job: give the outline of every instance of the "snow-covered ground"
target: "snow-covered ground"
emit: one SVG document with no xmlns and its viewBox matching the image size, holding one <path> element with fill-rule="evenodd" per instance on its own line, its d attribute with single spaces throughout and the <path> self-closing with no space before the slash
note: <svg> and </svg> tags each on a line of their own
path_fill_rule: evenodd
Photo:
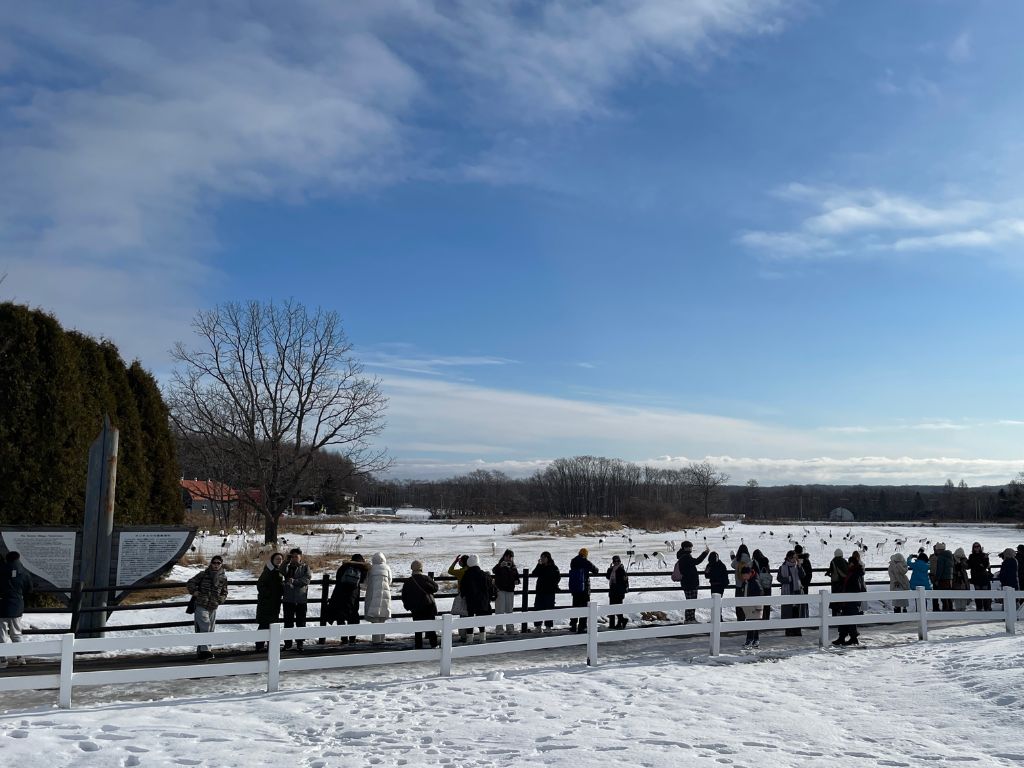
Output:
<svg viewBox="0 0 1024 768">
<path fill-rule="evenodd" d="M 930 642 L 920 643 L 909 626 L 862 629 L 863 648 L 819 651 L 812 632 L 799 639 L 764 632 L 760 654 L 742 655 L 740 637 L 724 637 L 721 657 L 708 657 L 706 638 L 649 640 L 601 644 L 599 667 L 586 667 L 582 648 L 456 660 L 451 678 L 439 678 L 436 663 L 283 674 L 279 694 L 257 693 L 265 682 L 257 676 L 75 689 L 75 710 L 56 711 L 53 691 L 3 694 L 0 718 L 0 756 L 21 768 L 73 766 L 338 766 L 517 766 L 529 762 L 576 767 L 611 760 L 643 766 L 770 764 L 774 766 L 913 765 L 928 762 L 1002 766 L 1024 764 L 1024 636 L 1006 637 L 999 624 L 932 628 Z M 315 553 L 340 546 L 343 553 L 385 551 L 399 576 L 407 574 L 409 561 L 420 558 L 429 570 L 443 572 L 455 554 L 475 551 L 486 565 L 507 546 L 515 550 L 520 567 L 532 566 L 541 550 L 549 550 L 563 570 L 580 546 L 589 546 L 594 563 L 603 568 L 614 554 L 663 552 L 671 564 L 666 539 L 678 545 L 684 534 L 632 534 L 633 546 L 620 536 L 563 538 L 510 535 L 509 526 L 410 524 L 348 526 L 346 535 L 288 536 L 288 544 Z M 1023 538 L 1021 531 L 1005 527 L 806 526 L 737 525 L 685 534 L 701 548 L 705 537 L 724 557 L 741 542 L 763 549 L 776 566 L 794 534 L 807 545 L 817 568 L 826 564 L 836 546 L 850 551 L 847 533 L 865 542 L 868 564 L 885 565 L 896 537 L 910 539 L 903 548 L 908 554 L 925 542 L 944 541 L 952 549 L 979 541 L 993 554 Z M 118 623 L 167 620 L 163 610 L 118 614 Z M 627 603 L 679 596 L 678 591 L 628 595 Z M 61 616 L 33 616 L 32 625 L 61 627 Z M 208 537 L 202 545 L 208 554 L 222 550 L 220 537 Z M 227 606 L 225 615 L 251 616 L 252 606 Z M 166 609 L 169 618 L 181 617 L 180 609 Z"/>
</svg>

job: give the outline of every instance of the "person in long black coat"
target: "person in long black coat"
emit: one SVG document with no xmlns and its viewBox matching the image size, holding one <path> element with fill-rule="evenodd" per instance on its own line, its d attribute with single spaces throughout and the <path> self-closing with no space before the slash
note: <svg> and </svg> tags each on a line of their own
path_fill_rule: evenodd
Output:
<svg viewBox="0 0 1024 768">
<path fill-rule="evenodd" d="M 467 616 L 484 616 L 493 614 L 491 601 L 496 593 L 492 578 L 480 568 L 478 555 L 469 555 L 467 562 L 467 568 L 459 583 L 459 592 L 464 598 L 466 605 Z M 477 638 L 478 642 L 487 642 L 486 627 L 480 626 L 478 630 Z"/>
<path fill-rule="evenodd" d="M 410 613 L 413 620 L 424 620 L 435 619 L 437 615 L 437 608 L 434 596 L 438 589 L 436 582 L 429 576 L 423 573 L 423 564 L 418 560 L 411 563 L 411 576 L 405 580 L 402 588 L 401 597 L 403 605 Z M 438 645 L 438 637 L 436 631 L 427 631 L 426 635 L 431 647 L 435 649 Z M 415 648 L 423 649 L 423 632 L 417 631 L 415 635 Z"/>
<path fill-rule="evenodd" d="M 588 605 L 590 596 L 590 576 L 599 574 L 599 570 L 588 558 L 590 551 L 586 548 L 581 548 L 577 556 L 570 561 L 569 586 L 572 597 L 572 607 L 584 607 Z M 586 616 L 570 619 L 570 630 L 579 633 L 586 632 L 588 622 Z"/>
<path fill-rule="evenodd" d="M 607 576 L 609 583 L 609 604 L 618 605 L 624 603 L 624 598 L 629 588 L 629 582 L 628 575 L 618 555 L 613 555 L 611 566 L 607 569 Z M 628 622 L 627 617 L 621 614 L 608 615 L 609 629 L 624 629 Z"/>
<path fill-rule="evenodd" d="M 677 553 L 677 561 L 676 572 L 679 576 L 678 581 L 686 599 L 693 600 L 698 599 L 699 579 L 698 566 L 708 557 L 710 550 L 707 543 L 700 557 L 694 558 L 692 554 L 693 544 L 688 541 L 684 541 Z M 685 609 L 684 618 L 685 623 L 697 623 L 695 609 Z M 676 580 L 676 574 L 673 574 L 673 580 Z"/>
<path fill-rule="evenodd" d="M 970 580 L 975 589 L 979 591 L 986 591 L 991 590 L 992 579 L 990 558 L 988 553 L 984 552 L 982 545 L 978 542 L 974 542 L 971 553 L 968 558 L 968 565 L 970 573 Z M 976 609 L 980 611 L 992 611 L 992 599 L 975 599 Z"/>
<path fill-rule="evenodd" d="M 556 595 L 559 590 L 559 583 L 561 579 L 561 574 L 550 553 L 546 551 L 541 553 L 538 563 L 530 573 L 536 580 L 534 588 L 534 610 L 546 610 L 555 608 Z M 534 622 L 534 627 L 541 630 L 542 624 L 545 629 L 552 629 L 554 625 L 553 620 L 545 620 L 544 622 L 538 621 Z"/>
<path fill-rule="evenodd" d="M 853 594 L 867 592 L 864 580 L 865 571 L 858 550 L 853 550 L 847 564 L 847 572 L 840 592 Z M 839 635 L 832 645 L 839 646 L 859 644 L 859 633 L 856 625 L 845 625 L 839 627 Z M 859 599 L 840 603 L 842 616 L 850 616 L 862 614 L 862 605 Z"/>
<path fill-rule="evenodd" d="M 284 575 L 282 569 L 284 558 L 283 553 L 275 552 L 270 557 L 257 582 L 257 596 L 256 619 L 259 630 L 266 629 L 273 623 L 279 622 L 284 588 Z M 255 643 L 256 651 L 262 651 L 268 645 L 262 641 Z"/>
<path fill-rule="evenodd" d="M 339 567 L 336 574 L 336 583 L 328 603 L 328 622 L 351 625 L 360 623 L 359 605 L 360 597 L 360 585 L 364 582 L 369 569 L 369 565 L 361 554 L 356 553 Z M 341 643 L 353 643 L 357 640 L 355 636 L 341 638 Z"/>
</svg>

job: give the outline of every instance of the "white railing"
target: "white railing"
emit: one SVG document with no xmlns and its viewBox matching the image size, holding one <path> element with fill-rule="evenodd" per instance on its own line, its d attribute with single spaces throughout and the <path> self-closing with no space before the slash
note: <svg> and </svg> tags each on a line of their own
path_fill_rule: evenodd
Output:
<svg viewBox="0 0 1024 768">
<path fill-rule="evenodd" d="M 1024 594 L 1010 589 L 985 591 L 929 590 L 833 594 L 826 590 L 810 595 L 780 595 L 740 598 L 715 595 L 709 598 L 606 605 L 590 602 L 588 606 L 460 618 L 446 613 L 436 619 L 345 625 L 284 628 L 279 624 L 260 630 L 77 639 L 69 633 L 58 640 L 0 644 L 0 657 L 60 655 L 60 673 L 40 674 L 9 674 L 0 676 L 0 691 L 57 689 L 60 708 L 71 708 L 73 686 L 104 685 L 255 674 L 267 674 L 266 691 L 278 691 L 280 673 L 411 662 L 439 662 L 441 676 L 449 676 L 454 659 L 585 645 L 588 666 L 598 665 L 598 643 L 644 639 L 708 635 L 710 656 L 719 655 L 722 635 L 757 630 L 816 629 L 820 646 L 828 645 L 830 629 L 841 626 L 916 624 L 919 640 L 927 640 L 929 622 L 1004 623 L 1006 634 L 1014 634 L 1018 613 L 1016 603 Z M 74 669 L 75 653 L 178 648 L 205 645 L 251 645 L 257 642 L 268 643 L 268 658 L 263 660 L 80 671 Z M 433 631 L 439 633 L 439 648 L 387 650 L 353 654 L 318 654 L 281 658 L 281 641 L 332 639 L 357 635 L 404 635 Z M 585 618 L 588 622 L 586 634 L 540 634 L 497 643 L 453 644 L 454 631 L 502 624 Z M 617 631 L 598 632 L 600 617 L 628 613 L 698 609 L 710 609 L 710 623 L 642 625 Z M 818 605 L 819 615 L 798 618 L 723 622 L 720 615 L 725 607 L 803 605 Z M 905 601 L 909 612 L 831 616 L 830 606 L 834 603 Z M 935 612 L 929 609 L 930 600 L 1002 600 L 1002 610 Z"/>
</svg>

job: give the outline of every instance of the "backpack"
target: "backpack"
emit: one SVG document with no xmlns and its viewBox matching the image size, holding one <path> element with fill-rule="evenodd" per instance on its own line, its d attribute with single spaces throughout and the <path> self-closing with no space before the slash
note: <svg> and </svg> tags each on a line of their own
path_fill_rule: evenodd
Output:
<svg viewBox="0 0 1024 768">
<path fill-rule="evenodd" d="M 496 582 L 491 575 L 484 573 L 486 580 L 489 598 L 492 601 L 496 600 L 498 593 Z"/>
<path fill-rule="evenodd" d="M 350 566 L 344 569 L 339 580 L 339 585 L 352 586 L 358 586 L 361 580 L 361 570 L 353 566 Z"/>
<path fill-rule="evenodd" d="M 586 591 L 586 570 L 582 568 L 575 568 L 570 570 L 569 579 L 569 591 L 572 593 L 582 593 Z"/>
<path fill-rule="evenodd" d="M 772 573 L 768 569 L 761 571 L 759 571 L 757 577 L 759 586 L 761 587 L 764 594 L 766 594 L 771 589 L 773 580 Z"/>
</svg>

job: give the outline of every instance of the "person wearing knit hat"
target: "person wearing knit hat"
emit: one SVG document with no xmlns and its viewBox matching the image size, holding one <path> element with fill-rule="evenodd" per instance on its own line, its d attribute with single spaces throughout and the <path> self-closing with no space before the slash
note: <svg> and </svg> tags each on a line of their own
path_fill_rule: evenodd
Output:
<svg viewBox="0 0 1024 768">
<path fill-rule="evenodd" d="M 930 577 L 935 589 L 940 590 L 953 590 L 954 554 L 948 550 L 943 542 L 937 542 L 933 548 L 934 553 L 930 560 Z M 953 611 L 953 602 L 951 598 L 933 599 L 933 611 Z"/>
<path fill-rule="evenodd" d="M 569 589 L 572 596 L 572 607 L 587 607 L 590 597 L 590 575 L 599 575 L 599 570 L 588 558 L 589 551 L 585 548 L 581 548 L 578 555 L 570 561 L 569 574 Z M 579 633 L 587 632 L 587 617 L 570 618 L 570 630 Z"/>
<path fill-rule="evenodd" d="M 472 554 L 467 557 L 467 567 L 459 583 L 459 592 L 465 603 L 466 616 L 487 616 L 493 613 L 491 602 L 494 598 L 494 586 L 493 579 L 480 568 L 478 555 Z M 476 637 L 479 643 L 487 642 L 486 627 L 480 626 Z M 472 628 L 469 628 L 467 642 L 471 642 L 473 637 Z"/>
<path fill-rule="evenodd" d="M 514 558 L 514 552 L 510 549 L 506 549 L 500 559 L 491 570 L 497 591 L 495 606 L 495 614 L 506 615 L 513 613 L 515 609 L 515 590 L 521 580 Z M 509 634 L 515 633 L 515 625 L 510 622 L 504 625 L 498 624 L 495 631 L 500 634 L 504 631 Z"/>
<path fill-rule="evenodd" d="M 953 590 L 968 591 L 971 589 L 969 574 L 968 558 L 963 548 L 957 548 L 953 554 L 953 561 L 954 559 L 952 586 Z M 953 601 L 955 611 L 965 611 L 970 602 L 970 599 L 957 599 Z"/>
<path fill-rule="evenodd" d="M 849 566 L 847 561 L 843 556 L 843 551 L 837 548 L 834 553 L 834 556 L 824 574 L 830 577 L 831 586 L 831 590 L 833 594 L 844 592 L 844 587 L 848 574 Z M 835 616 L 841 615 L 843 608 L 843 604 L 834 602 L 830 606 L 831 614 Z"/>
<path fill-rule="evenodd" d="M 410 613 L 413 620 L 431 620 L 436 618 L 437 610 L 434 594 L 438 591 L 438 587 L 434 579 L 427 575 L 423 574 L 423 564 L 415 559 L 410 566 L 412 575 L 403 582 L 401 597 L 403 605 Z M 435 648 L 439 645 L 437 633 L 432 630 L 425 632 L 431 648 Z M 414 643 L 416 649 L 423 649 L 423 631 L 414 633 Z"/>
</svg>

